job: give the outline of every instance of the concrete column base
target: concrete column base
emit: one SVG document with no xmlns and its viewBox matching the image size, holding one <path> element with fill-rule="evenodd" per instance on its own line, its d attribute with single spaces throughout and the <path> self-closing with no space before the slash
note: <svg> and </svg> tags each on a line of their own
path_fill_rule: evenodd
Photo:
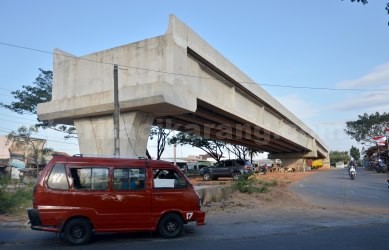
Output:
<svg viewBox="0 0 389 250">
<path fill-rule="evenodd" d="M 91 155 L 110 156 L 114 156 L 114 132 L 113 115 L 105 116 L 84 118 L 73 120 L 76 127 L 80 150 L 81 154 Z M 145 157 L 146 153 L 146 149 L 152 123 L 154 119 L 153 115 L 143 112 L 138 111 L 125 113 L 120 115 L 120 128 L 119 132 L 120 142 L 120 157 L 126 157 L 130 158 L 139 157 Z"/>
<path fill-rule="evenodd" d="M 297 171 L 301 172 L 305 171 L 305 162 L 303 158 L 288 158 L 286 159 L 282 159 L 283 165 L 286 168 L 292 168 L 296 170 Z"/>
</svg>

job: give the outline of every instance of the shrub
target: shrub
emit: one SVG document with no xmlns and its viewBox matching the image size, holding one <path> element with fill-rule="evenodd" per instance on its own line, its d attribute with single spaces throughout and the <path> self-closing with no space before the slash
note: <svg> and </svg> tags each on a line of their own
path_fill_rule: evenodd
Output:
<svg viewBox="0 0 389 250">
<path fill-rule="evenodd" d="M 233 182 L 232 186 L 233 190 L 238 191 L 242 193 L 250 193 L 248 194 L 255 193 L 265 193 L 270 191 L 270 187 L 276 186 L 278 184 L 275 180 L 268 182 L 270 181 L 259 181 L 254 178 L 240 178 L 240 179 L 234 182 Z"/>
<path fill-rule="evenodd" d="M 8 177 L 2 177 L 0 180 L 0 214 L 12 214 L 17 213 L 21 211 L 30 206 L 32 198 L 32 185 L 21 184 L 17 182 L 13 181 Z"/>
</svg>

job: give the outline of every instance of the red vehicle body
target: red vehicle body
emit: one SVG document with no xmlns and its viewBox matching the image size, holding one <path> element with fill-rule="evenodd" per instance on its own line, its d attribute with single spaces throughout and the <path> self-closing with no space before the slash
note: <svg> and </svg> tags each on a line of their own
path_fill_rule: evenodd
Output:
<svg viewBox="0 0 389 250">
<path fill-rule="evenodd" d="M 55 156 L 46 166 L 39 175 L 33 194 L 33 208 L 27 209 L 32 229 L 62 233 L 66 241 L 71 244 L 86 244 L 95 232 L 159 231 L 162 237 L 170 238 L 179 236 L 183 230 L 184 224 L 194 221 L 199 225 L 205 225 L 205 212 L 201 211 L 199 197 L 185 175 L 175 166 L 167 162 L 141 159 L 128 159 L 108 158 Z"/>
</svg>

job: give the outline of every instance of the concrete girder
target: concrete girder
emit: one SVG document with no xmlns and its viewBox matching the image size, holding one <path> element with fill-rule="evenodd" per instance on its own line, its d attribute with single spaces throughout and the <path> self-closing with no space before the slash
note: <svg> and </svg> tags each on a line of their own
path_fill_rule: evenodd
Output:
<svg viewBox="0 0 389 250">
<path fill-rule="evenodd" d="M 113 64 L 119 65 L 119 100 L 121 113 L 144 112 L 149 119 L 145 119 L 145 123 L 131 122 L 122 124 L 132 131 L 138 131 L 137 125 L 147 127 L 151 124 L 150 118 L 163 119 L 167 117 L 202 126 L 204 122 L 212 121 L 216 126 L 225 124 L 249 126 L 250 130 L 257 127 L 263 132 L 262 139 L 269 135 L 269 142 L 265 145 L 257 145 L 253 139 L 238 140 L 235 136 L 243 130 L 234 128 L 231 133 L 232 137 L 231 142 L 248 145 L 274 153 L 294 153 L 302 155 L 320 156 L 328 154 L 326 146 L 316 134 L 293 114 L 213 48 L 187 26 L 171 14 L 167 33 L 161 36 L 79 57 L 74 56 L 59 50 L 55 50 L 54 62 L 53 95 L 52 101 L 38 105 L 38 119 L 53 121 L 57 123 L 76 124 L 81 153 L 89 152 L 103 154 L 112 154 L 112 148 L 108 146 L 100 149 L 96 146 L 92 149 L 85 146 L 91 141 L 96 145 L 100 143 L 99 138 L 89 139 L 93 135 L 89 129 L 97 125 L 88 125 L 91 119 L 106 124 L 108 129 L 113 112 Z M 141 143 L 126 140 L 126 133 L 121 133 L 124 152 L 123 156 L 137 156 L 146 150 L 143 137 L 134 140 Z M 107 140 L 101 139 L 101 143 L 111 144 L 113 136 L 105 135 Z M 217 136 L 218 129 L 210 132 L 212 136 Z M 142 149 L 131 148 L 131 144 Z"/>
</svg>

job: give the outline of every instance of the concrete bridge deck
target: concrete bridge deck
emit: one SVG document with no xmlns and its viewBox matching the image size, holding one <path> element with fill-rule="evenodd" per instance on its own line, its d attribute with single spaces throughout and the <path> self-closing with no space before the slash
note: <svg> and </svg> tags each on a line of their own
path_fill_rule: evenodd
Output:
<svg viewBox="0 0 389 250">
<path fill-rule="evenodd" d="M 252 80 L 213 48 L 209 44 L 173 15 L 170 15 L 168 31 L 161 36 L 102 51 L 79 57 L 59 50 L 55 50 L 54 63 L 53 97 L 50 102 L 38 105 L 38 115 L 40 120 L 49 120 L 59 123 L 72 124 L 76 126 L 81 153 L 90 154 L 114 154 L 113 118 L 114 104 L 113 65 L 118 65 L 120 118 L 120 156 L 144 156 L 151 123 L 168 128 L 184 131 L 194 132 L 208 137 L 246 146 L 268 152 L 272 158 L 282 158 L 286 164 L 291 164 L 306 158 L 328 158 L 328 150 L 325 144 L 311 129 Z"/>
</svg>

